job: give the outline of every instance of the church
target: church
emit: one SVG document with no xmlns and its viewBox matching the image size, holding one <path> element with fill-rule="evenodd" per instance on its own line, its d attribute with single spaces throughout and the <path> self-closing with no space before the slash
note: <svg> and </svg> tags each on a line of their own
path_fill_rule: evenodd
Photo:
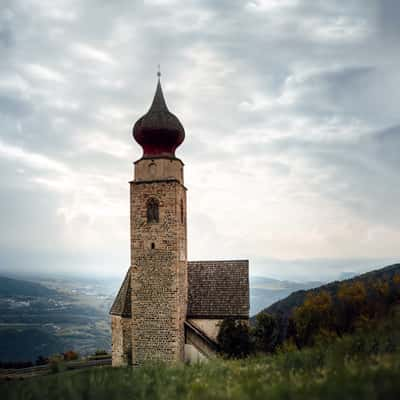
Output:
<svg viewBox="0 0 400 400">
<path fill-rule="evenodd" d="M 185 130 L 178 118 L 167 109 L 159 76 L 154 98 L 149 111 L 136 122 L 133 128 L 133 137 L 143 150 L 143 156 L 134 163 L 134 178 L 130 183 L 130 243 L 131 255 L 130 266 L 110 311 L 112 332 L 112 366 L 139 365 L 147 361 L 177 362 L 182 361 L 192 362 L 212 357 L 218 352 L 218 333 L 221 322 L 226 318 L 249 322 L 249 283 L 248 260 L 208 261 L 187 261 L 187 189 L 184 184 L 183 162 L 175 156 L 175 150 L 184 142 Z"/>
</svg>

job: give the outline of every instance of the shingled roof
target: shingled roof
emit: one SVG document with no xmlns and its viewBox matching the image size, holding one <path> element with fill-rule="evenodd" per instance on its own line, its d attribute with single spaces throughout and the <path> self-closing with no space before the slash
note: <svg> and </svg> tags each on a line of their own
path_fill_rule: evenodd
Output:
<svg viewBox="0 0 400 400">
<path fill-rule="evenodd" d="M 110 310 L 110 314 L 130 318 L 131 316 L 131 276 L 129 269 L 118 293 Z"/>
<path fill-rule="evenodd" d="M 193 318 L 221 319 L 226 317 L 245 318 L 249 318 L 249 293 L 248 260 L 233 260 L 229 261 L 196 261 L 188 262 L 188 303 L 187 318 Z M 116 298 L 110 310 L 110 314 L 129 318 L 132 316 L 131 311 L 131 278 L 130 271 L 128 271 Z"/>
<path fill-rule="evenodd" d="M 234 260 L 230 261 L 196 261 L 188 262 L 188 305 L 187 318 L 202 318 L 217 319 L 228 317 L 245 318 L 249 318 L 249 289 L 248 266 L 248 260 Z"/>
</svg>

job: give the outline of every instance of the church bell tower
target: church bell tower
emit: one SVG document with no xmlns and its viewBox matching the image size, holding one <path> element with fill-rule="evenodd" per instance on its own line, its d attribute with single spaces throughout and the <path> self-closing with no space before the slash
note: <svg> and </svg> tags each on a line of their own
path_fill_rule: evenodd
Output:
<svg viewBox="0 0 400 400">
<path fill-rule="evenodd" d="M 155 95 L 149 111 L 136 122 L 133 129 L 133 137 L 143 150 L 143 156 L 134 163 L 134 180 L 130 182 L 131 264 L 129 273 L 131 298 L 131 361 L 133 365 L 139 365 L 147 360 L 174 361 L 183 360 L 184 342 L 184 324 L 187 308 L 187 237 L 186 214 L 186 191 L 183 178 L 183 162 L 175 156 L 175 149 L 183 142 L 185 135 L 184 129 L 177 117 L 168 110 L 163 94 L 159 77 Z"/>
</svg>

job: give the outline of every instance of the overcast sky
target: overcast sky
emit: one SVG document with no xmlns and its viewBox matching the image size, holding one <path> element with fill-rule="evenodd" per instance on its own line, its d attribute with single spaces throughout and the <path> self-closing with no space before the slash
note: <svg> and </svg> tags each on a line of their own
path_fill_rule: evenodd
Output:
<svg viewBox="0 0 400 400">
<path fill-rule="evenodd" d="M 129 265 L 129 182 L 133 176 L 133 162 L 142 156 L 140 147 L 132 140 L 131 129 L 135 121 L 147 111 L 155 91 L 157 64 L 161 64 L 163 89 L 170 110 L 177 115 L 186 129 L 186 139 L 176 154 L 185 162 L 185 182 L 188 189 L 188 229 L 189 259 L 249 258 L 252 274 L 299 280 L 333 279 L 344 271 L 365 271 L 400 258 L 400 107 L 400 2 L 396 0 L 311 0 L 208 1 L 56 0 L 1 0 L 0 17 L 0 222 L 0 270 L 7 271 L 70 273 L 122 276 Z"/>
</svg>

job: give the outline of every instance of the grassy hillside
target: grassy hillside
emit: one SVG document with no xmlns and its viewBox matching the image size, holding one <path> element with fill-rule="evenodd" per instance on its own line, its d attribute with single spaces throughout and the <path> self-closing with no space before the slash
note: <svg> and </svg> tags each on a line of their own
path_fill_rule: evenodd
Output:
<svg viewBox="0 0 400 400">
<path fill-rule="evenodd" d="M 40 284 L 28 281 L 14 279 L 0 276 L 0 297 L 14 297 L 18 296 L 31 297 L 49 297 L 57 295 L 59 296 L 59 293 Z"/>
<path fill-rule="evenodd" d="M 306 298 L 308 293 L 315 293 L 325 291 L 334 296 L 337 292 L 341 283 L 345 282 L 349 283 L 357 281 L 362 281 L 367 282 L 372 281 L 376 281 L 380 279 L 386 281 L 391 280 L 396 273 L 400 273 L 400 264 L 396 264 L 366 273 L 344 281 L 337 281 L 308 290 L 302 290 L 294 292 L 284 299 L 276 302 L 262 311 L 271 314 L 276 314 L 280 313 L 285 316 L 289 315 L 294 308 L 303 304 Z"/>
<path fill-rule="evenodd" d="M 122 368 L 114 369 L 109 367 L 93 368 L 88 370 L 61 373 L 20 382 L 9 382 L 0 385 L 0 398 L 15 400 L 28 398 L 33 400 L 38 399 L 114 399 L 242 399 L 325 399 L 392 399 L 400 395 L 400 317 L 398 311 L 366 332 L 360 331 L 331 342 L 322 342 L 311 348 L 306 348 L 300 351 L 287 349 L 274 355 L 227 361 L 218 359 L 200 365 L 186 366 L 180 365 L 169 367 L 161 365 L 150 365 L 140 368 Z"/>
</svg>

